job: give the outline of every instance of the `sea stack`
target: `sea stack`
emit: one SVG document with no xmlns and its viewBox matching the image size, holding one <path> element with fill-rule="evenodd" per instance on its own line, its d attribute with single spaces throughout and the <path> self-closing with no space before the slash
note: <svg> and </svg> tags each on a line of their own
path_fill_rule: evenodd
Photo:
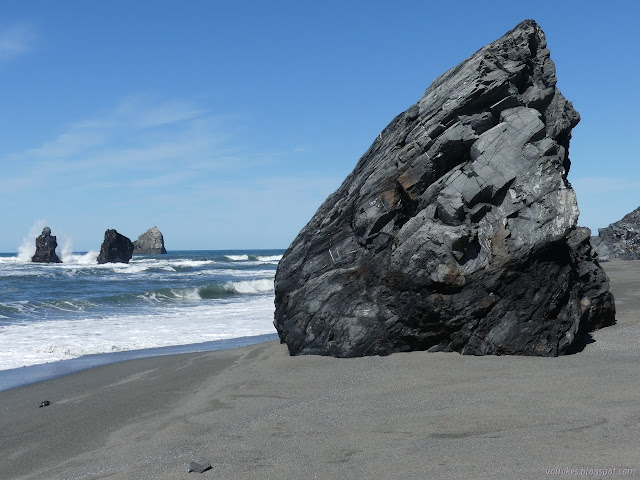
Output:
<svg viewBox="0 0 640 480">
<path fill-rule="evenodd" d="M 57 241 L 56 236 L 51 236 L 51 229 L 48 227 L 44 227 L 40 236 L 36 237 L 36 250 L 35 254 L 32 258 L 32 262 L 41 263 L 62 263 L 55 251 L 57 247 Z"/>
<path fill-rule="evenodd" d="M 97 260 L 98 264 L 111 263 L 128 263 L 132 257 L 134 246 L 130 239 L 119 233 L 114 229 L 110 229 L 105 232 L 104 240 Z"/>
<path fill-rule="evenodd" d="M 454 351 L 470 355 L 501 354 L 551 356 L 572 353 L 584 346 L 589 331 L 615 323 L 615 306 L 606 275 L 594 257 L 588 229 L 576 226 L 579 214 L 576 196 L 567 178 L 570 166 L 568 152 L 572 129 L 579 121 L 579 115 L 556 87 L 556 71 L 542 31 L 534 20 L 527 20 L 436 79 L 417 103 L 399 115 L 381 132 L 340 187 L 322 205 L 286 251 L 278 267 L 275 282 L 275 328 L 292 355 L 311 354 L 351 357 L 417 350 Z"/>
<path fill-rule="evenodd" d="M 137 240 L 133 242 L 134 248 L 133 254 L 168 254 L 165 248 L 163 235 L 158 228 L 154 226 L 139 236 Z"/>
<path fill-rule="evenodd" d="M 598 259 L 602 261 L 607 261 L 612 259 L 633 260 L 640 260 L 640 206 L 638 208 L 624 216 L 621 220 L 611 224 L 607 227 L 598 229 L 599 235 L 591 239 L 594 248 L 598 254 Z"/>
</svg>

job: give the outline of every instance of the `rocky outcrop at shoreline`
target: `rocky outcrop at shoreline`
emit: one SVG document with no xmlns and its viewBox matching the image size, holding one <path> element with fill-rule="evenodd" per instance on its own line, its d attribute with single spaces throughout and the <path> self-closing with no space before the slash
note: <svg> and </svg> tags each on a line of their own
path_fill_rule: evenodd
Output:
<svg viewBox="0 0 640 480">
<path fill-rule="evenodd" d="M 37 263 L 62 263 L 55 251 L 57 247 L 57 241 L 56 236 L 51 236 L 51 229 L 48 227 L 44 227 L 40 236 L 36 237 L 36 250 L 34 255 L 31 260 Z"/>
<path fill-rule="evenodd" d="M 640 206 L 637 209 L 627 214 L 620 220 L 611 224 L 607 227 L 598 229 L 599 235 L 592 237 L 591 241 L 598 255 L 598 259 L 602 261 L 606 261 L 614 259 L 633 260 L 640 260 Z"/>
<path fill-rule="evenodd" d="M 101 246 L 100 252 L 97 260 L 98 264 L 111 263 L 127 263 L 131 260 L 134 248 L 133 244 L 129 238 L 119 233 L 114 229 L 110 229 L 105 232 L 104 240 Z"/>
<path fill-rule="evenodd" d="M 133 254 L 168 254 L 165 248 L 163 235 L 158 228 L 155 226 L 139 236 L 137 240 L 133 242 L 134 248 Z"/>
<path fill-rule="evenodd" d="M 396 117 L 379 135 L 338 190 L 327 199 L 289 247 L 278 266 L 275 283 L 276 308 L 274 325 L 291 354 L 315 354 L 349 357 L 415 350 L 452 351 L 475 355 L 506 354 L 553 356 L 575 352 L 584 344 L 588 331 L 615 323 L 615 308 L 607 277 L 593 256 L 588 229 L 578 227 L 577 199 L 567 177 L 570 166 L 568 151 L 572 128 L 579 122 L 579 115 L 556 87 L 556 74 L 542 29 L 529 19 L 435 80 L 418 103 Z"/>
</svg>

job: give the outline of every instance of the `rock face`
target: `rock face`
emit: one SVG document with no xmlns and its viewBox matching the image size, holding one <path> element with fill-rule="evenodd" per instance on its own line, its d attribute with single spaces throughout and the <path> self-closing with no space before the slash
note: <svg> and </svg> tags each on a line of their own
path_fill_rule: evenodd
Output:
<svg viewBox="0 0 640 480">
<path fill-rule="evenodd" d="M 36 238 L 36 252 L 32 258 L 32 262 L 41 263 L 62 263 L 55 251 L 57 247 L 57 241 L 56 236 L 51 236 L 51 229 L 48 227 L 44 227 L 41 235 Z"/>
<path fill-rule="evenodd" d="M 166 254 L 167 252 L 165 248 L 163 236 L 156 225 L 138 237 L 138 239 L 133 242 L 134 248 L 133 254 Z"/>
<path fill-rule="evenodd" d="M 598 229 L 600 235 L 591 239 L 594 248 L 598 254 L 599 261 L 607 261 L 616 258 L 626 260 L 640 260 L 640 207 L 626 215 L 619 221 L 611 224 L 605 228 Z"/>
<path fill-rule="evenodd" d="M 120 234 L 114 229 L 110 229 L 105 232 L 104 238 L 98 258 L 98 264 L 111 263 L 128 263 L 132 256 L 134 248 L 133 244 L 129 238 Z"/>
<path fill-rule="evenodd" d="M 396 117 L 379 135 L 338 190 L 329 197 L 295 239 L 279 263 L 275 283 L 275 327 L 292 354 L 315 354 L 350 357 L 415 350 L 456 351 L 466 354 L 512 354 L 554 356 L 580 350 L 588 332 L 615 322 L 615 307 L 606 275 L 594 258 L 589 241 L 590 230 L 577 227 L 578 211 L 576 197 L 567 179 L 569 167 L 568 148 L 572 128 L 579 122 L 579 115 L 557 89 L 555 70 L 542 30 L 529 19 L 435 80 L 418 103 Z"/>
</svg>

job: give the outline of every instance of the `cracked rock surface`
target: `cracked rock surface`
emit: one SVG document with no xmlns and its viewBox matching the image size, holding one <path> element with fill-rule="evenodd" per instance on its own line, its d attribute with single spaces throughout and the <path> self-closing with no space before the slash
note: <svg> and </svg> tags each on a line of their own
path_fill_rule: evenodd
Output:
<svg viewBox="0 0 640 480">
<path fill-rule="evenodd" d="M 155 225 L 139 236 L 137 240 L 133 242 L 134 248 L 133 254 L 167 254 L 167 251 L 165 247 L 163 235 Z"/>
<path fill-rule="evenodd" d="M 56 236 L 51 235 L 51 229 L 48 227 L 44 227 L 40 236 L 36 237 L 36 250 L 34 255 L 32 258 L 32 262 L 41 263 L 62 263 L 56 252 L 57 244 L 57 240 Z"/>
<path fill-rule="evenodd" d="M 275 327 L 292 354 L 315 354 L 349 357 L 417 350 L 456 351 L 466 354 L 512 354 L 554 356 L 579 350 L 589 331 L 615 323 L 615 307 L 606 275 L 594 258 L 590 243 L 590 230 L 576 226 L 579 213 L 576 196 L 567 179 L 570 163 L 568 153 L 571 131 L 580 117 L 556 87 L 555 69 L 542 31 L 533 20 L 527 20 L 434 81 L 422 98 L 385 127 L 340 187 L 323 204 L 286 251 L 276 273 Z"/>
<path fill-rule="evenodd" d="M 599 235 L 591 239 L 594 248 L 598 254 L 598 258 L 602 261 L 606 261 L 614 259 L 631 260 L 640 260 L 640 206 L 637 209 L 627 214 L 620 220 L 611 224 L 607 227 L 598 229 Z"/>
<path fill-rule="evenodd" d="M 129 263 L 132 257 L 134 246 L 129 238 L 119 233 L 114 229 L 108 229 L 105 233 L 104 240 L 101 246 L 101 249 L 97 259 L 98 264 L 113 263 Z"/>
</svg>

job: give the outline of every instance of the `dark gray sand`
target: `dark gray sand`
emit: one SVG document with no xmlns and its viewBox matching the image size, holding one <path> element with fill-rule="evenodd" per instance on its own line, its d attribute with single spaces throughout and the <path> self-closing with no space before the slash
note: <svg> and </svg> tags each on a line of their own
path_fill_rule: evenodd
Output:
<svg viewBox="0 0 640 480">
<path fill-rule="evenodd" d="M 472 357 L 451 353 L 413 353 L 354 359 L 318 357 L 288 357 L 285 346 L 272 342 L 232 350 L 141 359 L 96 368 L 0 393 L 0 479 L 9 479 L 285 479 L 534 479 L 627 473 L 626 479 L 640 476 L 640 261 L 605 263 L 616 299 L 618 325 L 596 332 L 583 353 L 559 358 L 506 357 Z M 203 474 L 186 473 L 190 459 L 205 456 L 214 467 Z M 51 406 L 37 408 L 42 400 L 50 400 Z"/>
</svg>

